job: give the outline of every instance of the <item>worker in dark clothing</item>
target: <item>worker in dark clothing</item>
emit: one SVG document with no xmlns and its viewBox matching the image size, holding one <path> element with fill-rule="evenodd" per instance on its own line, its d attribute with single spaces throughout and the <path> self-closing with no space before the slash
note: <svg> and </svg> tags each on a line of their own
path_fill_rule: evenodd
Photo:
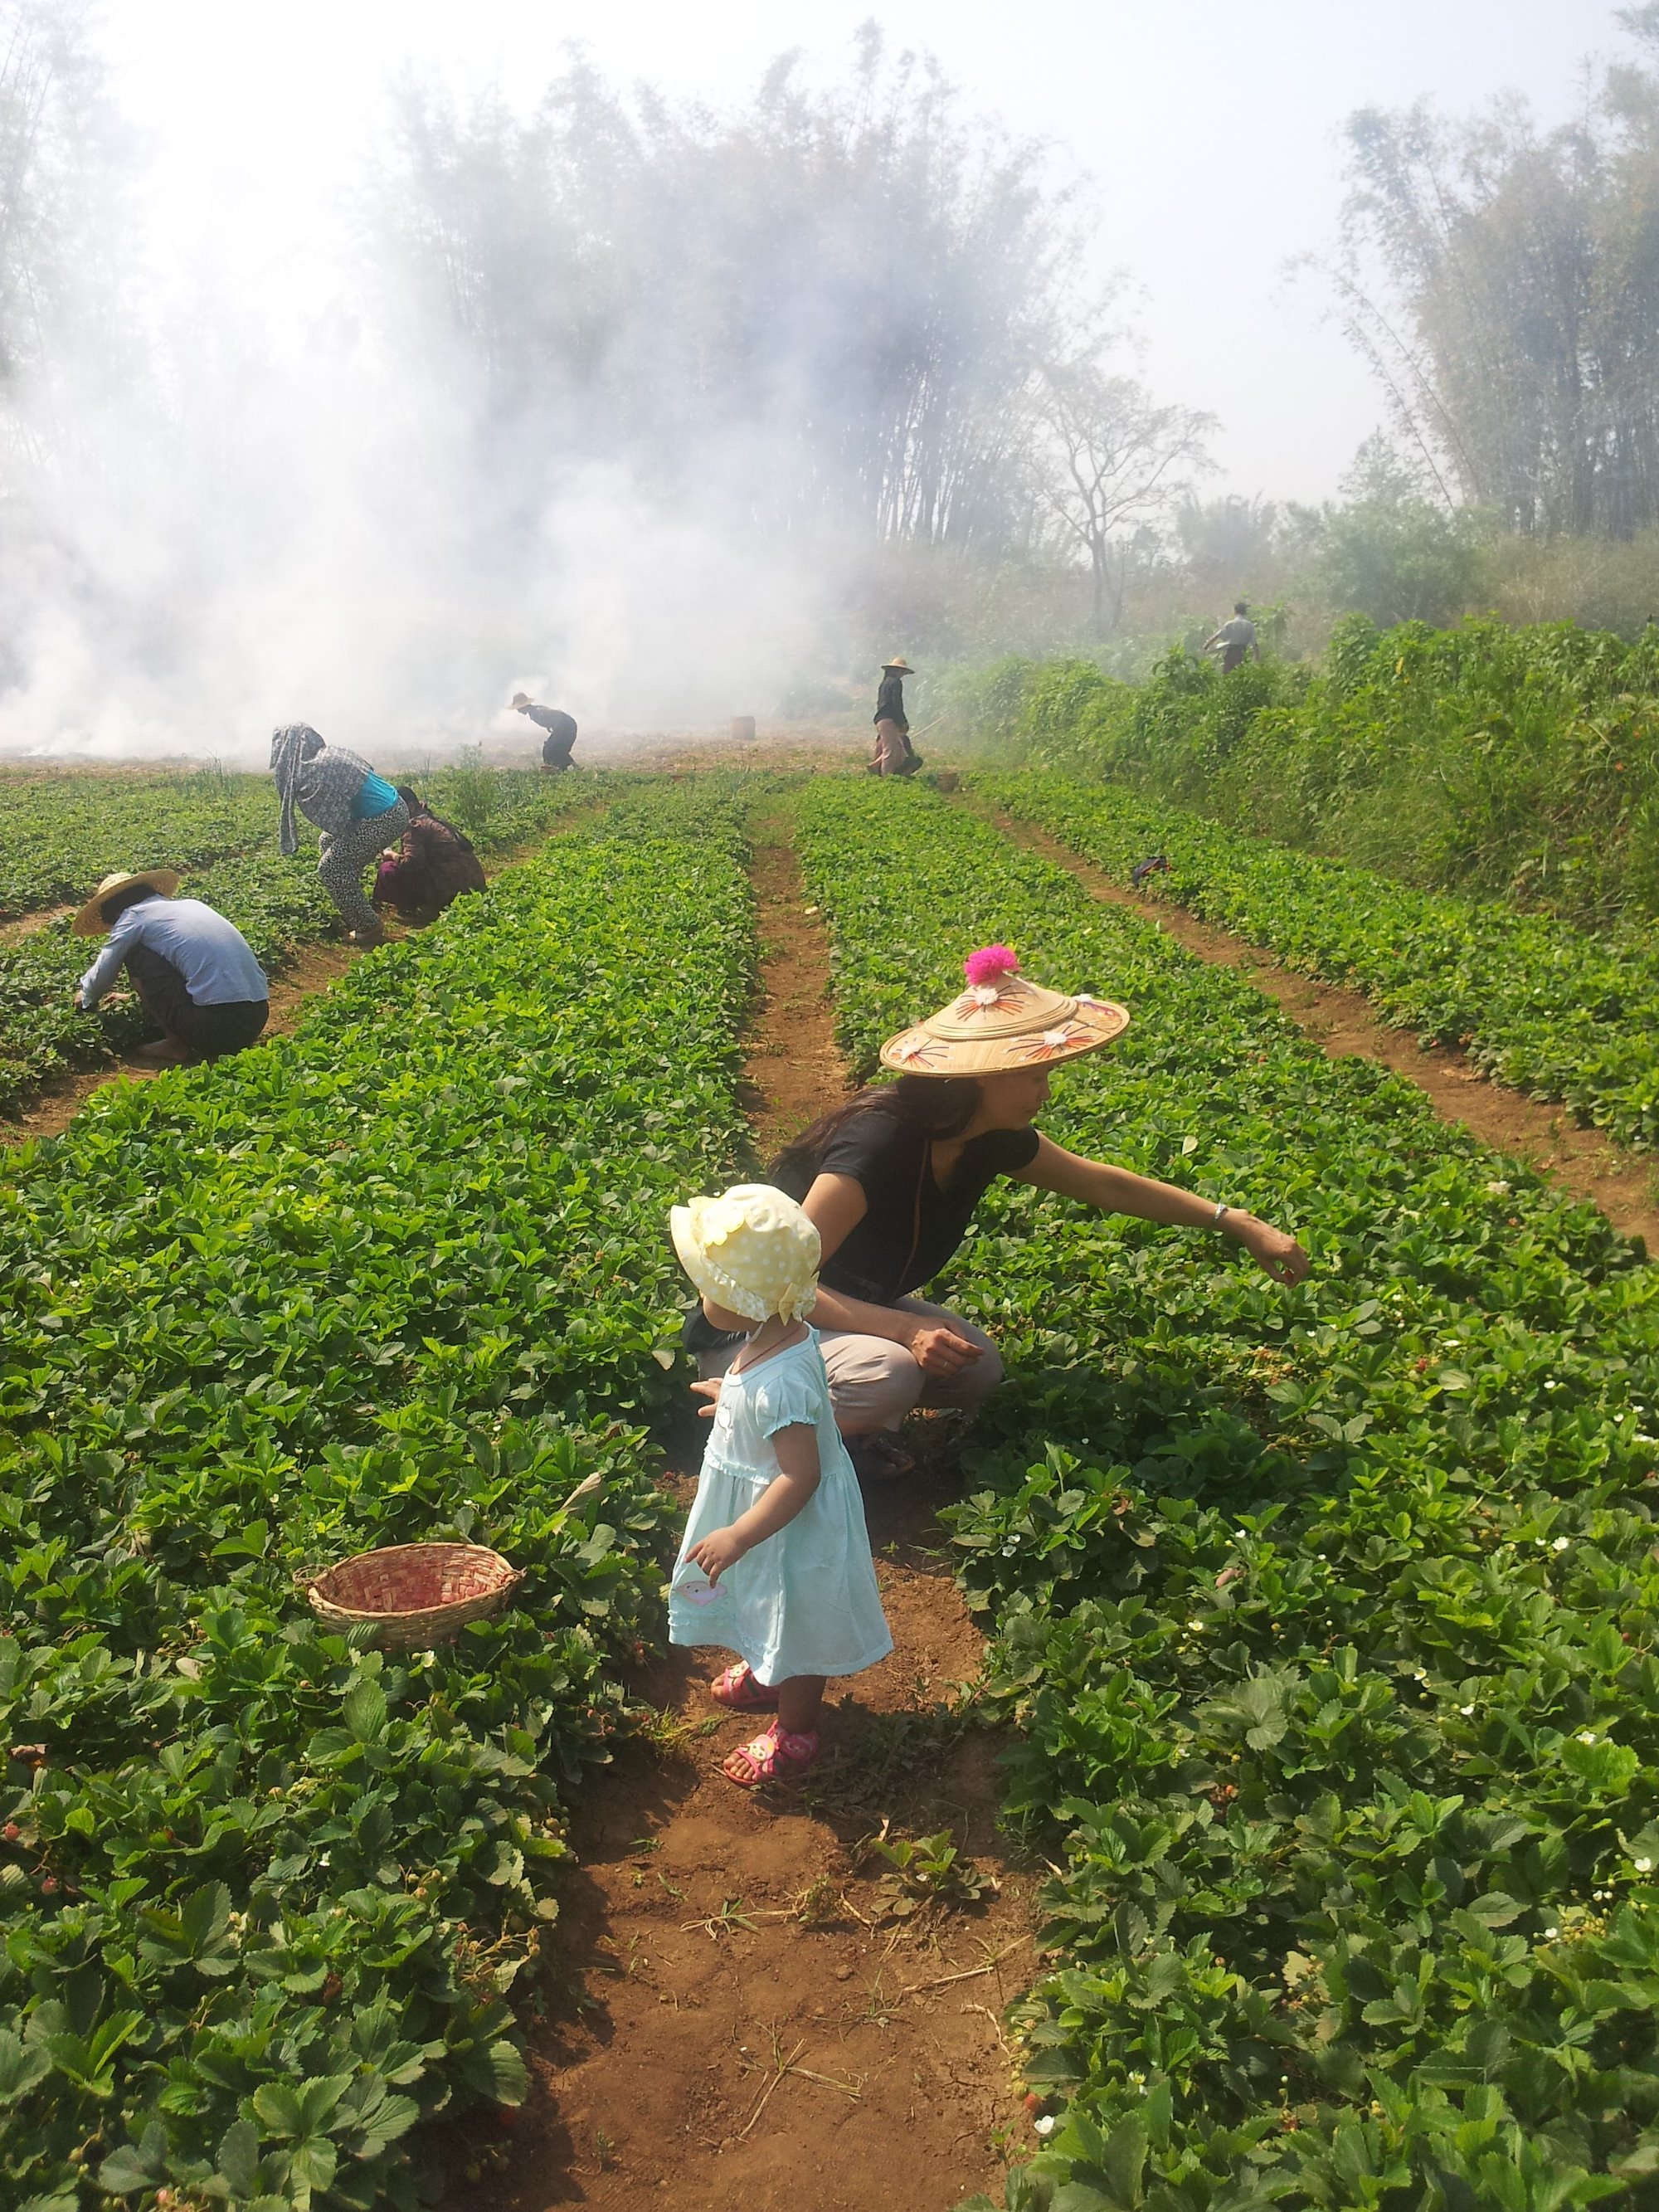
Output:
<svg viewBox="0 0 1659 2212">
<path fill-rule="evenodd" d="M 901 656 L 884 665 L 875 715 L 876 748 L 872 771 L 884 776 L 914 775 L 921 763 L 910 744 L 902 693 L 902 677 L 914 672 Z"/>
<path fill-rule="evenodd" d="M 1247 602 L 1241 601 L 1235 604 L 1232 619 L 1219 628 L 1205 643 L 1203 650 L 1208 652 L 1220 646 L 1223 674 L 1231 673 L 1242 665 L 1247 657 L 1252 655 L 1260 663 L 1261 655 L 1255 627 L 1249 619 Z"/>
<path fill-rule="evenodd" d="M 432 921 L 460 895 L 486 890 L 486 878 L 471 843 L 460 830 L 437 817 L 410 787 L 398 787 L 398 794 L 408 808 L 410 819 L 398 846 L 382 852 L 372 897 L 374 907 L 392 906 L 404 921 L 420 927 Z"/>
<path fill-rule="evenodd" d="M 228 919 L 200 901 L 175 897 L 179 878 L 171 869 L 108 875 L 74 920 L 75 934 L 89 937 L 108 933 L 108 942 L 80 981 L 73 1000 L 77 1010 L 93 1012 L 124 967 L 144 1008 L 164 1033 L 161 1040 L 139 1048 L 139 1057 L 159 1066 L 186 1065 L 239 1052 L 253 1042 L 264 1028 L 269 1012 L 267 980 L 246 939 Z"/>
<path fill-rule="evenodd" d="M 516 692 L 509 704 L 545 732 L 542 758 L 544 769 L 556 771 L 568 769 L 572 764 L 571 754 L 577 734 L 577 724 L 568 714 L 536 703 L 526 694 Z"/>
</svg>

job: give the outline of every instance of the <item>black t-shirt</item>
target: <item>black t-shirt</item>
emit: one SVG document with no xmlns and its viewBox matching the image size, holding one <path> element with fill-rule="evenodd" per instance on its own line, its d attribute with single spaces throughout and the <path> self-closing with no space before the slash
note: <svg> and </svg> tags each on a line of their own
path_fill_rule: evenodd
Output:
<svg viewBox="0 0 1659 2212">
<path fill-rule="evenodd" d="M 878 701 L 874 720 L 878 722 L 884 719 L 892 720 L 902 732 L 908 732 L 908 726 L 904 708 L 902 678 L 896 674 L 884 674 L 878 688 Z"/>
<path fill-rule="evenodd" d="M 931 1139 L 878 1107 L 851 1117 L 833 1137 L 811 1173 L 795 1172 L 781 1183 L 796 1199 L 805 1198 L 814 1173 L 846 1176 L 858 1182 L 865 1191 L 868 1211 L 820 1272 L 825 1287 L 872 1304 L 888 1304 L 926 1283 L 944 1267 L 963 1241 L 981 1198 L 998 1176 L 1017 1173 L 1030 1165 L 1039 1147 L 1036 1129 L 987 1132 L 963 1147 L 946 1188 L 941 1191 L 931 1171 Z"/>
</svg>

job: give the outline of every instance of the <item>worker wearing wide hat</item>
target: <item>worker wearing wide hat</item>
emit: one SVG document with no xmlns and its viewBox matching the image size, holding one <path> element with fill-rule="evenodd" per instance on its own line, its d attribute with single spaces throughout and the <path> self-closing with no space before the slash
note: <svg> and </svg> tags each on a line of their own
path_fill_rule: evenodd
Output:
<svg viewBox="0 0 1659 2212">
<path fill-rule="evenodd" d="M 508 704 L 545 732 L 541 761 L 544 769 L 560 771 L 572 767 L 571 753 L 578 733 L 578 725 L 568 713 L 542 706 L 521 691 L 515 692 Z"/>
<path fill-rule="evenodd" d="M 884 664 L 874 720 L 877 743 L 871 771 L 884 776 L 913 775 L 921 764 L 910 743 L 902 690 L 903 677 L 915 672 L 901 656 Z"/>
<path fill-rule="evenodd" d="M 946 1006 L 887 1041 L 879 1059 L 897 1079 L 872 1086 L 813 1123 L 773 1164 L 769 1180 L 797 1198 L 820 1234 L 820 1295 L 808 1318 L 818 1331 L 836 1418 L 863 1474 L 879 1477 L 908 1471 L 896 1431 L 915 1408 L 977 1407 L 1001 1381 L 1002 1365 L 991 1336 L 962 1316 L 915 1296 L 955 1254 L 984 1194 L 1000 1176 L 1151 1222 L 1214 1231 L 1243 1247 L 1275 1281 L 1297 1283 L 1310 1265 L 1296 1239 L 1248 1212 L 1062 1149 L 1033 1126 L 1048 1098 L 1051 1070 L 1109 1045 L 1131 1023 L 1127 1009 L 1106 999 L 1043 988 L 1024 976 L 1012 951 L 994 945 L 965 962 L 966 986 Z M 712 1376 L 730 1354 L 711 1345 L 702 1364 Z"/>
<path fill-rule="evenodd" d="M 158 1066 L 178 1065 L 226 1056 L 254 1042 L 268 1018 L 269 983 L 246 941 L 231 922 L 204 902 L 174 896 L 180 879 L 172 869 L 107 875 L 75 918 L 74 933 L 88 938 L 108 932 L 108 941 L 78 985 L 74 1003 L 82 1011 L 94 1011 L 124 966 L 142 1004 L 163 1032 L 161 1039 L 140 1048 L 139 1056 Z"/>
</svg>

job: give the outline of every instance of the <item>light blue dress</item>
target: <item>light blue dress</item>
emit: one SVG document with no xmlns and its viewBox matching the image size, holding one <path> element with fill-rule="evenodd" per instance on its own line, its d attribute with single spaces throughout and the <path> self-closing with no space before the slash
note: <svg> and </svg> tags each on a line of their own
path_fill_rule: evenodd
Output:
<svg viewBox="0 0 1659 2212">
<path fill-rule="evenodd" d="M 832 1415 L 829 1386 L 816 1333 L 723 1381 L 697 1491 L 670 1590 L 670 1642 L 681 1645 L 718 1645 L 738 1653 L 761 1683 L 770 1687 L 797 1675 L 847 1676 L 878 1663 L 894 1648 L 880 1603 L 856 1474 Z M 822 1477 L 812 1497 L 797 1518 L 738 1560 L 710 1590 L 702 1570 L 688 1559 L 691 1547 L 746 1512 L 781 1471 L 771 1440 L 780 1429 L 808 1424 L 817 1431 Z"/>
</svg>

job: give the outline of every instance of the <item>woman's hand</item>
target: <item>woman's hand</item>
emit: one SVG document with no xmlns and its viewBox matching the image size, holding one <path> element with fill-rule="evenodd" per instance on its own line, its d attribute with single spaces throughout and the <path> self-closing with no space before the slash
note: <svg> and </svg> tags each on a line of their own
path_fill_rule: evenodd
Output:
<svg viewBox="0 0 1659 2212">
<path fill-rule="evenodd" d="M 927 1317 L 914 1320 L 896 1340 L 909 1351 L 925 1373 L 945 1378 L 954 1377 L 981 1358 L 983 1349 L 942 1322 Z"/>
<path fill-rule="evenodd" d="M 1292 1237 L 1252 1215 L 1235 1212 L 1229 1215 L 1224 1229 L 1251 1255 L 1260 1267 L 1274 1280 L 1291 1286 L 1302 1281 L 1310 1273 L 1311 1261 L 1297 1241 Z"/>
<path fill-rule="evenodd" d="M 750 1547 L 739 1538 L 734 1528 L 727 1526 L 712 1531 L 690 1549 L 688 1556 L 702 1569 L 711 1585 L 717 1583 L 720 1575 L 744 1556 Z"/>
</svg>

